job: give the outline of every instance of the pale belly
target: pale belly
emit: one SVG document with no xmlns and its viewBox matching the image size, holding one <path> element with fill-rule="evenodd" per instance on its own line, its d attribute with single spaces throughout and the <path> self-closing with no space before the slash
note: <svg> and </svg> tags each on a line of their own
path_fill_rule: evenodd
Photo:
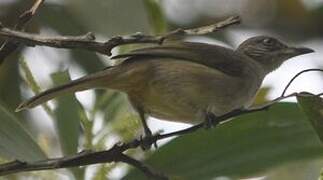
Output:
<svg viewBox="0 0 323 180">
<path fill-rule="evenodd" d="M 219 116 L 225 113 L 247 106 L 253 99 L 253 97 L 246 98 L 238 100 L 236 99 L 240 98 L 233 94 L 230 96 L 225 96 L 219 97 L 216 93 L 212 94 L 209 92 L 202 92 L 191 94 L 191 96 L 182 96 L 177 94 L 181 94 L 180 90 L 175 93 L 172 93 L 167 95 L 163 94 L 159 94 L 155 96 L 149 96 L 153 99 L 146 99 L 143 103 L 143 107 L 145 112 L 149 115 L 156 118 L 164 120 L 171 121 L 180 122 L 193 124 L 201 122 L 205 120 L 207 112 L 210 112 L 217 116 Z M 198 95 L 199 99 L 193 98 Z M 212 96 L 208 96 L 211 94 Z"/>
</svg>

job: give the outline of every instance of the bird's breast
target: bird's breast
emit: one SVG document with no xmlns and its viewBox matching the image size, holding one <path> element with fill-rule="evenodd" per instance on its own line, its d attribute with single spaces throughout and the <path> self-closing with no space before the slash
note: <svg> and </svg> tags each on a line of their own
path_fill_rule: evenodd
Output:
<svg viewBox="0 0 323 180">
<path fill-rule="evenodd" d="M 259 83 L 251 82 L 257 79 L 246 79 L 243 77 L 234 77 L 227 75 L 220 71 L 203 65 L 185 61 L 177 60 L 162 59 L 153 61 L 150 67 L 150 76 L 145 79 L 145 87 L 142 87 L 140 91 L 128 93 L 136 102 L 140 104 L 146 113 L 157 118 L 171 121 L 175 121 L 189 123 L 195 123 L 204 121 L 206 112 L 209 111 L 216 115 L 220 115 L 235 109 L 243 107 L 251 103 L 258 88 Z"/>
</svg>

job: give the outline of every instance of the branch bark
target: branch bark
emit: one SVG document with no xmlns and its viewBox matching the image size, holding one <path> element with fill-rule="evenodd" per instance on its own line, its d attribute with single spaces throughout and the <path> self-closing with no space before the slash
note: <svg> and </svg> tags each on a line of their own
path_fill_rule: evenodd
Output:
<svg viewBox="0 0 323 180">
<path fill-rule="evenodd" d="M 15 30 L 19 30 L 23 31 L 25 27 L 32 18 L 36 13 L 39 8 L 44 2 L 44 0 L 36 0 L 32 7 L 20 15 L 18 21 L 14 27 L 13 29 Z M 6 57 L 10 55 L 12 53 L 19 47 L 20 43 L 8 40 L 7 40 L 1 45 L 0 50 L 0 65 L 2 64 Z M 1 23 L 0 26 L 1 27 L 2 27 Z"/>
<path fill-rule="evenodd" d="M 145 35 L 138 33 L 130 35 L 122 36 L 117 36 L 110 39 L 104 42 L 95 41 L 95 35 L 90 32 L 84 35 L 78 36 L 69 36 L 49 37 L 45 37 L 40 35 L 27 33 L 10 29 L 2 26 L 0 26 L 0 36 L 9 40 L 13 42 L 20 43 L 30 47 L 39 46 L 46 46 L 58 48 L 79 49 L 83 49 L 99 53 L 110 56 L 111 55 L 111 51 L 114 47 L 127 44 L 146 43 L 155 43 L 160 44 L 164 42 L 164 40 L 169 39 L 175 36 L 192 35 L 202 35 L 215 32 L 220 30 L 231 25 L 240 23 L 240 19 L 238 16 L 234 16 L 228 18 L 223 21 L 211 25 L 193 29 L 178 29 L 169 33 L 165 35 L 159 36 L 155 36 Z"/>
</svg>

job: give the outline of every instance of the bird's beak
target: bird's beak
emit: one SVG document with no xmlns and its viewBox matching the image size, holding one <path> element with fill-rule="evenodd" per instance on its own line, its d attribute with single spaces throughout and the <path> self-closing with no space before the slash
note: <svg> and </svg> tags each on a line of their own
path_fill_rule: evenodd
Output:
<svg viewBox="0 0 323 180">
<path fill-rule="evenodd" d="M 290 54 L 291 56 L 295 56 L 311 53 L 315 51 L 309 48 L 303 47 L 288 47 L 285 52 L 288 54 Z"/>
</svg>

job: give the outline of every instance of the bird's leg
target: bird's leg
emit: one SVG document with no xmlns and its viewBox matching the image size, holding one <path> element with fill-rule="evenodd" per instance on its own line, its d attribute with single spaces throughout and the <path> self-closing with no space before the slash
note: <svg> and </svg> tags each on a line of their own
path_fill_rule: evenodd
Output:
<svg viewBox="0 0 323 180">
<path fill-rule="evenodd" d="M 141 121 L 142 125 L 143 125 L 144 131 L 145 136 L 152 136 L 152 133 L 148 126 L 148 124 L 147 124 L 145 116 L 143 111 L 139 110 L 141 111 L 138 111 Z"/>
<path fill-rule="evenodd" d="M 218 123 L 219 125 L 219 120 L 218 122 L 217 117 L 214 113 L 208 112 L 206 112 L 204 125 L 205 129 L 209 129 L 216 126 Z"/>
<path fill-rule="evenodd" d="M 141 136 L 141 139 L 143 143 L 141 147 L 143 150 L 147 150 L 150 149 L 152 144 L 154 144 L 154 147 L 157 148 L 158 146 L 157 147 L 157 142 L 152 142 L 151 139 L 152 139 L 151 137 L 153 136 L 152 133 L 147 124 L 144 112 L 142 110 L 138 110 L 138 113 L 140 117 L 144 130 L 144 136 Z"/>
<path fill-rule="evenodd" d="M 157 148 L 157 143 L 153 141 L 153 137 L 152 133 L 147 124 L 145 116 L 145 113 L 142 107 L 135 96 L 128 95 L 128 97 L 134 109 L 138 114 L 141 121 L 142 125 L 144 129 L 144 135 L 141 135 L 140 139 L 142 143 L 141 147 L 143 150 L 147 150 L 150 149 L 152 144 Z"/>
</svg>

